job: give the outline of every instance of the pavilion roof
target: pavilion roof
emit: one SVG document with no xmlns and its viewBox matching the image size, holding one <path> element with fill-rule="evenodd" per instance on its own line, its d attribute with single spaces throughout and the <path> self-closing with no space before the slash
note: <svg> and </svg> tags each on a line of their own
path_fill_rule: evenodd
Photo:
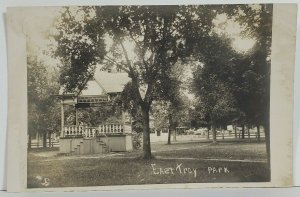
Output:
<svg viewBox="0 0 300 197">
<path fill-rule="evenodd" d="M 127 73 L 113 72 L 110 73 L 105 71 L 96 70 L 94 76 L 95 81 L 103 88 L 106 93 L 117 93 L 122 92 L 125 86 L 131 79 L 129 78 Z"/>
<path fill-rule="evenodd" d="M 122 92 L 125 86 L 131 79 L 129 78 L 127 73 L 113 72 L 102 71 L 98 69 L 96 69 L 93 79 L 88 81 L 86 85 L 86 88 L 81 91 L 71 92 L 64 93 L 64 87 L 60 87 L 59 94 L 62 95 L 69 95 L 73 94 L 77 95 L 79 93 L 78 92 L 82 95 L 100 95 L 104 93 L 118 93 Z"/>
</svg>

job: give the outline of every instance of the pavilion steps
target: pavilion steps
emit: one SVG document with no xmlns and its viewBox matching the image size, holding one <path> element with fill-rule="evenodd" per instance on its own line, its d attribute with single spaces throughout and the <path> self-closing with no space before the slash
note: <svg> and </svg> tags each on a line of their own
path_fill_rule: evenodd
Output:
<svg viewBox="0 0 300 197">
<path fill-rule="evenodd" d="M 102 154 L 109 153 L 110 151 L 110 149 L 108 145 L 101 140 L 97 138 L 83 138 L 82 140 L 75 145 L 71 151 L 71 155 L 79 155 L 98 154 Z"/>
</svg>

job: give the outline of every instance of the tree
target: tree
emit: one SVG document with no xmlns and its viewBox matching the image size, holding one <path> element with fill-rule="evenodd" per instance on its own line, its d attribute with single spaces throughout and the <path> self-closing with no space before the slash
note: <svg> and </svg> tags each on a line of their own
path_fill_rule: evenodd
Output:
<svg viewBox="0 0 300 197">
<path fill-rule="evenodd" d="M 234 99 L 231 94 L 229 90 L 222 82 L 218 82 L 214 81 L 213 77 L 209 76 L 209 79 L 205 78 L 206 79 L 202 78 L 201 83 L 198 83 L 196 87 L 197 89 L 196 91 L 200 98 L 199 97 L 198 105 L 204 117 L 208 117 L 208 120 L 211 126 L 213 135 L 213 143 L 216 143 L 216 127 L 219 125 L 223 125 L 227 122 L 233 118 L 236 112 L 234 101 Z M 197 80 L 196 84 L 199 81 Z M 205 80 L 205 85 L 204 83 Z"/>
<path fill-rule="evenodd" d="M 171 133 L 175 133 L 173 134 L 176 135 L 175 130 L 177 126 L 185 124 L 188 122 L 188 111 L 190 107 L 190 102 L 185 93 L 189 84 L 189 76 L 187 76 L 189 72 L 190 67 L 185 63 L 179 60 L 164 77 L 165 83 L 162 84 L 164 91 L 165 89 L 164 95 L 159 96 L 160 101 L 153 108 L 157 107 L 156 112 L 156 117 L 160 122 L 164 123 L 168 123 L 168 144 L 171 144 Z"/>
<path fill-rule="evenodd" d="M 162 129 L 168 129 L 168 137 L 167 144 L 171 144 L 171 136 L 172 132 L 175 136 L 176 128 L 176 127 L 181 126 L 185 126 L 190 123 L 189 122 L 190 117 L 189 116 L 189 100 L 183 95 L 178 95 L 177 101 L 171 100 L 171 99 L 167 101 L 158 101 L 154 102 L 151 108 L 151 114 L 153 114 L 154 120 L 154 124 L 155 128 Z"/>
<path fill-rule="evenodd" d="M 197 58 L 204 62 L 204 66 L 208 71 L 206 77 L 210 74 L 218 80 L 214 83 L 224 83 L 230 93 L 232 98 L 234 98 L 237 117 L 234 119 L 245 125 L 263 125 L 265 130 L 266 142 L 266 147 L 268 158 L 268 164 L 270 168 L 270 129 L 269 122 L 270 100 L 270 63 L 272 28 L 272 5 L 266 4 L 261 5 L 225 5 L 216 10 L 220 14 L 225 14 L 230 18 L 239 23 L 242 27 L 242 36 L 254 39 L 256 43 L 249 53 L 239 54 L 238 52 L 228 48 L 231 44 L 217 46 L 211 43 L 211 49 L 207 51 L 200 47 L 206 43 L 198 44 L 192 49 L 198 51 L 199 57 Z M 210 55 L 203 55 L 213 51 L 214 52 L 208 60 L 204 58 Z M 219 53 L 223 50 L 225 54 Z M 215 61 L 218 59 L 224 61 Z M 203 93 L 202 96 L 207 97 Z M 222 39 L 225 44 L 224 39 Z"/>
<path fill-rule="evenodd" d="M 43 138 L 43 147 L 46 147 L 47 134 L 49 135 L 54 132 L 58 130 L 59 126 L 59 116 L 57 106 L 52 96 L 58 92 L 59 87 L 57 81 L 57 72 L 47 69 L 43 62 L 39 60 L 35 55 L 31 54 L 27 57 L 28 87 L 28 133 L 29 137 L 28 144 L 28 148 L 31 148 L 31 141 L 32 135 L 37 133 L 42 134 Z"/>
<path fill-rule="evenodd" d="M 199 46 L 195 47 L 196 51 L 195 56 L 203 64 L 198 67 L 194 73 L 193 88 L 194 91 L 198 97 L 198 107 L 203 118 L 208 120 L 211 126 L 213 134 L 213 142 L 216 143 L 216 127 L 219 125 L 223 125 L 230 121 L 238 114 L 238 110 L 236 106 L 236 101 L 232 93 L 232 89 L 235 88 L 233 75 L 235 67 L 233 60 L 238 56 L 232 48 L 230 39 L 216 35 L 207 40 L 207 48 L 202 48 Z"/>
<path fill-rule="evenodd" d="M 272 4 L 263 4 L 259 5 L 228 5 L 224 6 L 225 12 L 245 27 L 243 34 L 256 40 L 256 43 L 251 52 L 247 58 L 248 63 L 247 64 L 248 69 L 244 73 L 246 79 L 251 79 L 252 83 L 254 82 L 252 91 L 244 91 L 244 97 L 248 97 L 248 103 L 254 108 L 244 111 L 248 111 L 248 117 L 250 117 L 253 124 L 258 125 L 262 124 L 264 126 L 266 141 L 266 147 L 268 158 L 268 164 L 270 168 L 270 124 L 269 120 L 270 116 L 270 78 L 271 60 L 270 56 L 271 54 L 272 32 Z"/>
<path fill-rule="evenodd" d="M 58 45 L 55 55 L 61 58 L 64 64 L 60 78 L 60 82 L 65 86 L 67 91 L 71 91 L 81 87 L 83 83 L 92 73 L 94 63 L 102 61 L 118 68 L 126 72 L 131 79 L 131 88 L 136 102 L 141 109 L 143 120 L 143 157 L 147 159 L 151 158 L 150 134 L 149 121 L 149 114 L 152 102 L 163 97 L 168 94 L 165 86 L 168 82 L 165 77 L 177 60 L 187 55 L 185 48 L 188 43 L 186 42 L 185 35 L 191 32 L 196 32 L 199 39 L 209 36 L 212 20 L 216 13 L 207 6 L 110 6 L 103 7 L 83 7 L 75 8 L 75 12 L 68 8 L 62 13 L 58 28 L 59 33 L 56 37 Z M 110 37 L 112 40 L 111 52 L 105 51 L 105 37 Z M 84 16 L 78 22 L 78 13 Z M 134 47 L 131 49 L 127 48 L 131 43 Z M 134 54 L 129 53 L 134 49 Z"/>
</svg>

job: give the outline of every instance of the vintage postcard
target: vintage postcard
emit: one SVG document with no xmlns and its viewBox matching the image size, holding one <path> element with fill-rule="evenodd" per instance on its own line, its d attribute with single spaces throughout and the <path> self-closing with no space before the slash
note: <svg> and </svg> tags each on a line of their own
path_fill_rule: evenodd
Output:
<svg viewBox="0 0 300 197">
<path fill-rule="evenodd" d="M 74 191 L 165 188 L 234 187 L 287 187 L 293 185 L 292 156 L 293 85 L 297 5 L 293 4 L 222 4 L 216 5 L 147 5 L 36 7 L 16 7 L 7 9 L 8 76 L 9 80 L 8 136 L 8 172 L 7 177 L 8 191 Z"/>
</svg>

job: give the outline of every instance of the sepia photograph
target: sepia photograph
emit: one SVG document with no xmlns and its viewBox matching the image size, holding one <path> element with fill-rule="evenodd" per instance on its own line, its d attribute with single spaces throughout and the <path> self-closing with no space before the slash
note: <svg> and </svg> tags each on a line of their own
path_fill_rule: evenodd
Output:
<svg viewBox="0 0 300 197">
<path fill-rule="evenodd" d="M 9 169 L 8 184 L 13 185 L 12 173 L 25 174 L 17 185 L 29 189 L 97 187 L 114 188 L 125 186 L 159 186 L 169 188 L 181 184 L 189 185 L 203 183 L 213 187 L 222 184 L 247 184 L 252 187 L 264 183 L 268 186 L 289 185 L 292 179 L 291 169 L 292 151 L 289 141 L 292 134 L 288 125 L 291 117 L 289 96 L 283 91 L 289 91 L 292 72 L 291 64 L 294 54 L 287 57 L 273 41 L 281 38 L 283 49 L 294 44 L 294 39 L 286 39 L 284 30 L 294 33 L 290 26 L 274 31 L 274 25 L 287 24 L 284 14 L 281 18 L 279 5 L 275 18 L 274 4 L 219 4 L 215 5 L 121 5 L 41 7 L 12 8 L 7 16 L 9 41 L 10 51 L 10 79 L 17 74 L 24 83 L 12 83 L 11 87 L 19 87 L 20 92 L 12 89 L 9 95 L 21 98 L 26 105 L 13 106 L 8 110 L 12 118 L 13 113 L 21 126 L 12 126 L 14 122 L 8 122 L 10 132 L 8 137 L 10 145 L 9 150 L 14 150 L 24 166 L 13 172 Z M 15 73 L 18 57 L 24 61 L 24 68 Z M 292 7 L 282 6 L 282 13 L 289 9 L 293 15 Z M 9 157 L 8 166 L 16 161 Z M 16 49 L 18 45 L 25 50 Z M 274 115 L 278 110 L 283 113 Z M 18 132 L 20 137 L 14 138 Z M 283 71 L 284 60 L 286 67 Z"/>
<path fill-rule="evenodd" d="M 244 5 L 185 5 L 163 6 L 93 6 L 71 7 L 41 7 L 37 13 L 28 18 L 26 37 L 28 110 L 27 188 L 54 187 L 73 187 L 96 186 L 152 184 L 191 183 L 248 182 L 269 182 L 271 178 L 270 169 L 270 81 L 272 25 L 272 4 L 246 4 Z"/>
</svg>

